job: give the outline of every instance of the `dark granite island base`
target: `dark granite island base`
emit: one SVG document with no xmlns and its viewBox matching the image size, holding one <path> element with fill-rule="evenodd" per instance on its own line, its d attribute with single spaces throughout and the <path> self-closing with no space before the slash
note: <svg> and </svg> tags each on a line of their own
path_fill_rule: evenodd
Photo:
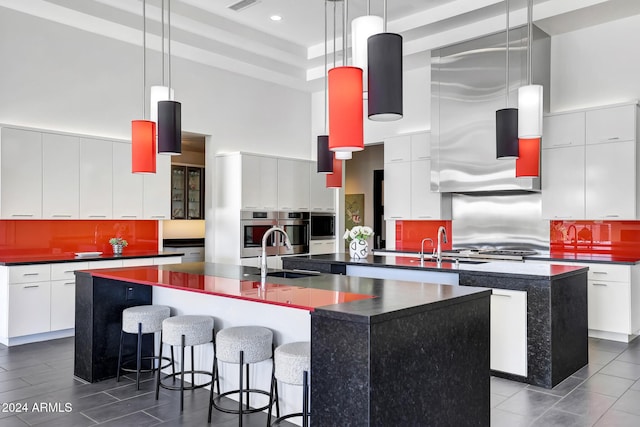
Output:
<svg viewBox="0 0 640 427">
<path fill-rule="evenodd" d="M 490 298 L 484 297 L 394 316 L 350 318 L 342 313 L 318 308 L 312 315 L 312 337 L 313 385 L 311 393 L 313 405 L 312 425 L 371 426 L 488 426 L 490 422 L 489 325 Z"/>
</svg>

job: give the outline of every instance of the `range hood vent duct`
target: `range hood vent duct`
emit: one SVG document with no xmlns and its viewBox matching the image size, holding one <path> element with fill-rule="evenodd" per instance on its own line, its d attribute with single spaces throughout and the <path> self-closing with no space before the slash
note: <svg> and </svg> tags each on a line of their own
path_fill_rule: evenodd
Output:
<svg viewBox="0 0 640 427">
<path fill-rule="evenodd" d="M 431 154 L 432 162 L 431 191 L 462 193 L 484 191 L 540 191 L 540 178 L 515 178 L 515 159 L 496 159 L 495 111 L 505 107 L 505 31 L 432 51 L 431 72 Z M 508 107 L 517 107 L 517 89 L 527 81 L 527 27 L 511 28 L 510 35 L 509 78 L 510 82 Z M 550 70 L 550 37 L 534 25 L 533 32 L 533 62 L 532 83 L 544 85 L 544 111 L 548 113 Z"/>
<path fill-rule="evenodd" d="M 238 12 L 247 8 L 259 2 L 259 0 L 242 0 L 240 1 L 235 3 L 228 6 L 228 8 L 237 12 Z"/>
</svg>

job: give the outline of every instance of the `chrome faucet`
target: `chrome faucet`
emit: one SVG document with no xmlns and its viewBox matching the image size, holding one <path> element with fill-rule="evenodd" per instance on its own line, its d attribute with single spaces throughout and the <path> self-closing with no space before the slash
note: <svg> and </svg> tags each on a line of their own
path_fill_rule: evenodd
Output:
<svg viewBox="0 0 640 427">
<path fill-rule="evenodd" d="M 267 271 L 267 262 L 266 247 L 268 238 L 271 234 L 275 232 L 281 232 L 284 236 L 284 243 L 287 249 L 291 251 L 291 245 L 290 240 L 287 234 L 283 228 L 277 226 L 273 226 L 265 232 L 262 238 L 261 269 L 261 283 L 264 284 L 265 282 Z"/>
<path fill-rule="evenodd" d="M 445 227 L 441 225 L 438 229 L 437 236 L 437 240 L 436 259 L 437 263 L 441 263 L 442 259 L 441 242 L 448 243 L 448 241 Z"/>
<path fill-rule="evenodd" d="M 424 266 L 424 242 L 426 241 L 430 241 L 432 247 L 434 246 L 434 242 L 432 238 L 427 237 L 427 238 L 422 239 L 421 243 L 420 262 L 421 267 Z"/>
</svg>

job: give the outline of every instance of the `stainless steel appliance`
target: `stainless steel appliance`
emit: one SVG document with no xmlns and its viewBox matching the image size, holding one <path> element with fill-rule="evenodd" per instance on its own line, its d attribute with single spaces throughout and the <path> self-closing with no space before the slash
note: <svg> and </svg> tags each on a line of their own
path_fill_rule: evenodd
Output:
<svg viewBox="0 0 640 427">
<path fill-rule="evenodd" d="M 522 262 L 526 256 L 531 256 L 537 254 L 538 251 L 526 249 L 489 249 L 485 250 L 471 249 L 452 249 L 454 250 L 443 251 L 443 256 L 448 257 L 462 259 L 460 260 L 466 259 L 494 261 L 502 260 L 503 261 L 517 261 Z"/>
<path fill-rule="evenodd" d="M 278 215 L 277 224 L 285 230 L 290 240 L 292 248 L 290 252 L 283 247 L 280 253 L 294 254 L 307 253 L 309 252 L 309 243 L 310 235 L 309 231 L 310 225 L 310 214 L 307 212 L 279 212 Z M 277 246 L 284 246 L 284 242 L 280 236 L 277 242 Z"/>
<path fill-rule="evenodd" d="M 241 226 L 240 235 L 242 240 L 241 245 L 241 258 L 252 257 L 257 257 L 261 255 L 261 250 L 262 238 L 265 232 L 272 227 L 278 225 L 278 217 L 277 212 L 267 211 L 241 211 Z M 267 255 L 277 255 L 279 252 L 279 237 L 272 234 L 267 242 Z"/>
<path fill-rule="evenodd" d="M 310 240 L 331 239 L 335 239 L 335 214 L 331 213 L 312 213 L 310 215 Z"/>
</svg>

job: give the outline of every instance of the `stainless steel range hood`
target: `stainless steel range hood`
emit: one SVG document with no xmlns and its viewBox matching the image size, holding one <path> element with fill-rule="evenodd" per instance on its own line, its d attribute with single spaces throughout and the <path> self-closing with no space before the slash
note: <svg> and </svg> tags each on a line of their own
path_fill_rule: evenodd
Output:
<svg viewBox="0 0 640 427">
<path fill-rule="evenodd" d="M 515 190 L 540 191 L 540 178 L 515 178 L 515 160 L 497 160 L 495 145 L 495 111 L 505 107 L 505 58 L 506 36 L 503 32 L 432 51 L 431 74 L 431 118 L 432 164 L 431 191 L 450 192 L 465 192 Z M 517 88 L 526 83 L 526 69 L 527 32 L 525 26 L 510 31 L 510 70 L 509 107 L 517 107 Z M 545 112 L 548 112 L 550 69 L 550 36 L 534 26 L 532 82 L 544 85 Z"/>
</svg>

